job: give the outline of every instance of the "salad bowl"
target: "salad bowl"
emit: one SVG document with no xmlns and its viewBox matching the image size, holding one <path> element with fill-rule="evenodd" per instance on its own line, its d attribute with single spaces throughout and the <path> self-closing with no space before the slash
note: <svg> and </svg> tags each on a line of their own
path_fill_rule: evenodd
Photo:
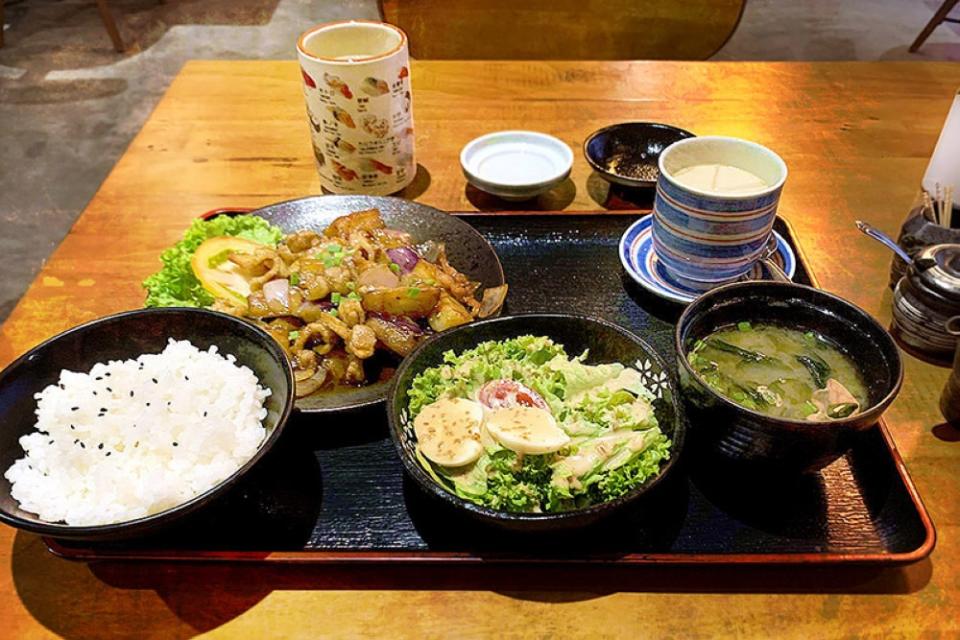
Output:
<svg viewBox="0 0 960 640">
<path fill-rule="evenodd" d="M 674 376 L 654 350 L 636 335 L 621 327 L 600 319 L 563 314 L 525 314 L 481 321 L 440 334 L 423 343 L 400 365 L 388 395 L 387 408 L 390 434 L 406 472 L 423 491 L 445 505 L 487 524 L 513 531 L 537 533 L 579 528 L 632 508 L 666 478 L 675 466 L 682 450 L 685 428 L 680 411 Z M 535 513 L 510 511 L 488 507 L 460 497 L 443 486 L 424 467 L 419 456 L 417 438 L 409 410 L 412 385 L 419 374 L 444 362 L 451 352 L 461 353 L 487 341 L 507 341 L 522 336 L 543 336 L 565 347 L 567 354 L 574 357 L 589 351 L 585 364 L 618 363 L 637 368 L 645 388 L 651 393 L 653 411 L 660 430 L 671 441 L 669 457 L 661 462 L 658 472 L 614 499 L 568 510 Z"/>
</svg>

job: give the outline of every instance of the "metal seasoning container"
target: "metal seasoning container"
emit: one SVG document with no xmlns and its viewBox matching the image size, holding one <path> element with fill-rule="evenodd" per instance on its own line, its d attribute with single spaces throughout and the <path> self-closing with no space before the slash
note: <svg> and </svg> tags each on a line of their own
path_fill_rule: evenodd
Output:
<svg viewBox="0 0 960 640">
<path fill-rule="evenodd" d="M 953 370 L 943 390 L 940 400 L 940 410 L 946 420 L 956 426 L 960 426 L 960 341 L 958 342 L 953 364 Z M 946 330 L 952 335 L 960 339 L 960 316 L 955 316 L 946 323 Z"/>
<path fill-rule="evenodd" d="M 960 244 L 940 244 L 925 248 L 916 255 L 906 274 L 898 283 L 894 291 L 892 331 L 902 345 L 918 354 L 948 367 L 957 347 L 958 335 L 949 331 L 948 322 L 955 316 L 960 315 Z"/>
<path fill-rule="evenodd" d="M 931 211 L 919 205 L 913 209 L 901 228 L 897 244 L 905 250 L 911 257 L 915 258 L 927 247 L 937 244 L 960 244 L 960 228 L 951 228 L 939 225 L 931 217 Z M 898 256 L 894 255 L 892 259 L 889 286 L 893 290 L 906 273 L 908 264 Z M 955 209 L 951 217 L 960 219 L 960 209 Z"/>
</svg>

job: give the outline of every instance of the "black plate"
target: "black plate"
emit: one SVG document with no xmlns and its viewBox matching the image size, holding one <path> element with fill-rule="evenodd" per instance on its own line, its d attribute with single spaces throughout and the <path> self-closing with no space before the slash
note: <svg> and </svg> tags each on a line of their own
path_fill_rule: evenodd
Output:
<svg viewBox="0 0 960 640">
<path fill-rule="evenodd" d="M 352 415 L 294 415 L 284 437 L 256 474 L 225 497 L 223 504 L 163 536 L 124 545 L 97 546 L 53 545 L 58 554 L 77 559 L 113 558 L 327 562 L 417 560 L 444 562 L 501 560 L 526 562 L 555 561 L 692 563 L 711 562 L 790 563 L 829 562 L 908 562 L 928 555 L 934 544 L 933 528 L 895 449 L 882 428 L 870 429 L 858 437 L 851 451 L 821 472 L 783 485 L 718 473 L 715 467 L 698 463 L 689 442 L 679 466 L 648 498 L 655 517 L 632 511 L 572 535 L 519 537 L 485 527 L 448 509 L 441 509 L 408 478 L 390 440 L 383 407 L 372 407 Z M 649 296 L 622 272 L 616 248 L 621 235 L 636 218 L 628 215 L 499 215 L 465 216 L 496 248 L 511 286 L 505 313 L 568 312 L 608 319 L 643 337 L 671 366 L 674 362 L 674 327 L 681 308 Z M 812 283 L 800 252 L 795 280 Z M 790 229 L 779 219 L 775 227 L 796 248 Z"/>
<path fill-rule="evenodd" d="M 266 219 L 288 233 L 306 229 L 321 231 L 337 218 L 348 213 L 369 209 L 378 209 L 387 226 L 410 233 L 416 243 L 432 240 L 445 244 L 450 264 L 473 280 L 481 283 L 482 289 L 502 285 L 504 281 L 503 271 L 496 253 L 489 243 L 468 224 L 455 217 L 431 207 L 408 200 L 390 197 L 339 195 L 327 195 L 296 199 L 268 206 L 251 212 Z M 390 381 L 378 381 L 362 387 L 340 387 L 297 399 L 295 407 L 302 412 L 319 413 L 354 409 L 384 402 Z"/>
</svg>

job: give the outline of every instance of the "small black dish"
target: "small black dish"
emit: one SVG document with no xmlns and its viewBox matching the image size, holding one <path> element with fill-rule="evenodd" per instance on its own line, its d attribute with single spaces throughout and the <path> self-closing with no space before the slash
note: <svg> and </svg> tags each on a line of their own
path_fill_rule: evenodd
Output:
<svg viewBox="0 0 960 640">
<path fill-rule="evenodd" d="M 651 188 L 655 186 L 659 175 L 658 159 L 664 149 L 677 141 L 695 136 L 690 132 L 667 124 L 639 122 L 627 122 L 608 126 L 591 134 L 584 143 L 584 154 L 589 164 L 601 177 L 612 183 L 629 187 Z"/>
<path fill-rule="evenodd" d="M 572 529 L 592 524 L 605 517 L 628 509 L 664 479 L 679 459 L 684 441 L 684 428 L 673 376 L 652 347 L 626 329 L 602 320 L 564 314 L 529 314 L 487 320 L 456 328 L 438 335 L 425 342 L 404 360 L 397 372 L 388 397 L 387 408 L 390 433 L 406 471 L 427 494 L 484 523 L 514 531 L 534 533 Z M 414 378 L 424 370 L 442 363 L 444 353 L 451 350 L 460 353 L 488 340 L 505 340 L 522 335 L 546 336 L 565 346 L 567 354 L 578 354 L 589 348 L 588 363 L 620 362 L 629 365 L 639 362 L 645 385 L 657 396 L 653 404 L 660 428 L 672 440 L 671 457 L 662 466 L 659 474 L 620 498 L 578 510 L 555 513 L 516 513 L 496 510 L 464 500 L 437 484 L 420 465 L 415 455 L 416 439 L 412 425 L 406 418 L 408 402 L 407 392 Z"/>
<path fill-rule="evenodd" d="M 755 281 L 722 286 L 701 296 L 685 309 L 678 322 L 675 336 L 681 387 L 691 425 L 691 437 L 724 459 L 773 474 L 788 474 L 819 470 L 847 452 L 858 432 L 873 427 L 900 390 L 903 374 L 901 359 L 894 340 L 869 314 L 851 303 L 819 289 L 792 283 Z M 852 358 L 868 389 L 870 406 L 863 412 L 827 423 L 791 420 L 768 416 L 743 407 L 723 397 L 701 381 L 685 357 L 696 342 L 718 329 L 741 321 L 813 329 L 834 340 Z"/>
<path fill-rule="evenodd" d="M 327 195 L 307 197 L 278 203 L 250 212 L 280 227 L 285 234 L 305 229 L 321 232 L 338 217 L 354 212 L 370 209 L 378 209 L 387 226 L 409 233 L 416 244 L 430 240 L 444 244 L 450 264 L 472 280 L 481 283 L 481 290 L 502 285 L 505 281 L 503 269 L 496 253 L 488 241 L 464 220 L 429 206 L 401 198 L 357 195 Z M 344 386 L 318 392 L 296 400 L 296 410 L 307 413 L 319 413 L 351 410 L 382 403 L 386 397 L 389 380 L 378 380 L 367 385 L 356 387 Z M 391 356 L 385 356 L 387 366 L 394 366 Z"/>
<path fill-rule="evenodd" d="M 141 536 L 158 531 L 182 517 L 207 505 L 246 475 L 279 439 L 293 406 L 294 383 L 292 370 L 281 348 L 268 334 L 248 323 L 228 315 L 203 309 L 161 308 L 131 311 L 108 316 L 73 328 L 46 341 L 29 351 L 0 372 L 0 521 L 20 529 L 57 538 L 80 540 L 115 540 Z M 268 435 L 254 456 L 240 468 L 216 486 L 184 503 L 162 512 L 127 522 L 92 526 L 74 526 L 40 520 L 36 515 L 21 509 L 11 494 L 11 484 L 3 475 L 13 463 L 24 455 L 18 439 L 34 430 L 36 402 L 33 395 L 58 380 L 61 370 L 89 371 L 95 363 L 135 358 L 145 353 L 161 353 L 170 338 L 189 341 L 202 351 L 215 344 L 221 353 L 235 356 L 237 363 L 249 367 L 263 385 L 273 391 L 266 402 L 268 414 L 264 421 Z"/>
</svg>

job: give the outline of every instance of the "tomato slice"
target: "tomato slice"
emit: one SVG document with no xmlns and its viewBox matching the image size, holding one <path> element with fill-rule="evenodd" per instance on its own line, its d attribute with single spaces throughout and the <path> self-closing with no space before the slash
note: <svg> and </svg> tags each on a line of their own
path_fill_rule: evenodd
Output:
<svg viewBox="0 0 960 640">
<path fill-rule="evenodd" d="M 231 236 L 211 237 L 198 246 L 191 259 L 192 270 L 204 288 L 216 298 L 227 300 L 234 304 L 246 306 L 251 289 L 248 281 L 239 271 L 239 267 L 228 259 L 231 253 L 240 253 L 251 254 L 265 245 L 243 238 Z"/>
<path fill-rule="evenodd" d="M 477 400 L 487 407 L 493 409 L 506 408 L 516 406 L 534 407 L 549 411 L 549 406 L 540 394 L 525 385 L 509 379 L 499 379 L 486 383 L 479 391 Z"/>
</svg>

